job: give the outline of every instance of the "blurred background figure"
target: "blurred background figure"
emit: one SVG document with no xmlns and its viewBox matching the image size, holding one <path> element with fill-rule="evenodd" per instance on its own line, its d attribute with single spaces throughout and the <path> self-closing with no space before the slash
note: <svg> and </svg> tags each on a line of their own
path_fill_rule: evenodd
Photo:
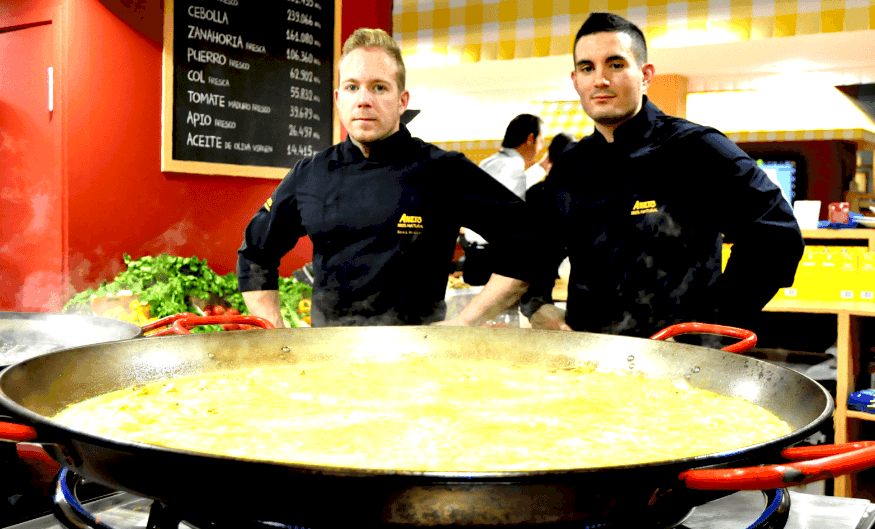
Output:
<svg viewBox="0 0 875 529">
<path fill-rule="evenodd" d="M 527 184 L 526 170 L 535 164 L 537 156 L 543 148 L 542 120 L 537 116 L 530 114 L 520 114 L 512 119 L 508 125 L 502 143 L 502 149 L 481 162 L 478 166 L 521 198 L 525 199 Z M 493 271 L 493 259 L 490 255 L 488 240 L 471 230 L 464 228 L 459 240 L 465 251 L 465 259 L 462 270 L 462 276 L 465 283 L 474 286 L 485 285 Z"/>
<path fill-rule="evenodd" d="M 548 175 L 554 163 L 560 156 L 567 146 L 575 141 L 573 136 L 567 133 L 560 132 L 552 139 L 547 151 L 540 161 L 526 170 L 527 183 L 525 200 L 529 200 L 531 196 L 537 194 L 538 190 L 543 188 L 543 181 Z"/>
<path fill-rule="evenodd" d="M 573 135 L 563 132 L 559 132 L 551 141 L 547 151 L 538 162 L 534 164 L 526 170 L 526 179 L 527 177 L 526 189 L 528 190 L 534 185 L 542 181 L 548 175 L 553 164 L 566 147 L 571 143 L 575 141 Z"/>
</svg>

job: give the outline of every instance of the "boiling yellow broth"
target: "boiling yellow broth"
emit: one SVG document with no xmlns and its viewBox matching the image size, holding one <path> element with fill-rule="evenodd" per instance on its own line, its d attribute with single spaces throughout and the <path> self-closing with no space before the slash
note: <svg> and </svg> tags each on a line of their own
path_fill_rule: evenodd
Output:
<svg viewBox="0 0 875 529">
<path fill-rule="evenodd" d="M 768 411 L 749 402 L 690 387 L 686 382 L 654 380 L 626 374 L 605 373 L 586 367 L 561 369 L 496 361 L 469 362 L 418 358 L 400 361 L 345 364 L 298 364 L 292 367 L 267 368 L 181 378 L 113 392 L 67 407 L 55 417 L 58 422 L 102 436 L 214 454 L 311 465 L 442 471 L 497 471 L 597 467 L 668 460 L 718 452 L 771 440 L 790 432 L 791 428 Z"/>
</svg>

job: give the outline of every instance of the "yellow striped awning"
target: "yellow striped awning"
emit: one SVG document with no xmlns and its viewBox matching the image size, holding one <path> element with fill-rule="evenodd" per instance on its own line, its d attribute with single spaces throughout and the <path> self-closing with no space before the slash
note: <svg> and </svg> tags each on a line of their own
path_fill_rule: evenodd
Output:
<svg viewBox="0 0 875 529">
<path fill-rule="evenodd" d="M 417 55 L 424 54 L 433 66 L 485 60 L 505 60 L 570 54 L 573 38 L 588 13 L 595 11 L 609 11 L 625 17 L 643 29 L 651 47 L 675 47 L 790 36 L 875 29 L 875 0 L 556 0 L 550 1 L 516 0 L 395 0 L 393 7 L 393 30 L 407 61 L 414 62 Z"/>
<path fill-rule="evenodd" d="M 857 145 L 857 150 L 875 150 L 875 133 L 864 129 L 832 129 L 827 130 L 779 131 L 755 131 L 723 132 L 727 137 L 737 143 L 772 142 L 837 140 L 853 142 Z"/>
</svg>

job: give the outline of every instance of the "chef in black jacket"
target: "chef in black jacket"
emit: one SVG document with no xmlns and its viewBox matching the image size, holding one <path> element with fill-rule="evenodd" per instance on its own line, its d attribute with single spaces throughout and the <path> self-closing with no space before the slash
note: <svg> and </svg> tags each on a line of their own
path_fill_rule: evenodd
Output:
<svg viewBox="0 0 875 529">
<path fill-rule="evenodd" d="M 571 263 L 566 314 L 554 307 L 551 296 L 556 271 L 533 283 L 523 300 L 522 309 L 536 327 L 647 337 L 670 324 L 686 321 L 712 322 L 747 327 L 780 287 L 790 285 L 805 245 L 791 208 L 778 188 L 749 156 L 717 130 L 663 114 L 644 94 L 654 75 L 654 66 L 648 62 L 644 36 L 634 24 L 611 13 L 592 13 L 575 38 L 573 83 L 585 111 L 595 122 L 595 132 L 563 152 L 550 172 L 539 200 L 530 200 L 555 233 L 553 260 L 557 263 L 567 255 Z M 452 323 L 465 324 L 476 319 L 482 306 L 469 305 Z M 721 273 L 721 255 L 724 236 L 734 243 L 725 273 Z"/>
<path fill-rule="evenodd" d="M 444 300 L 448 274 L 460 226 L 471 227 L 496 243 L 500 255 L 493 280 L 481 295 L 492 305 L 495 292 L 518 291 L 538 262 L 521 258 L 520 248 L 536 250 L 544 241 L 533 228 L 533 216 L 523 201 L 459 153 L 444 151 L 411 135 L 399 119 L 408 106 L 409 94 L 405 89 L 405 69 L 398 45 L 383 30 L 359 29 L 345 42 L 339 65 L 339 87 L 335 92 L 335 104 L 348 139 L 296 164 L 248 225 L 238 255 L 237 271 L 239 286 L 250 313 L 269 319 L 277 327 L 283 326 L 278 293 L 278 269 L 281 258 L 305 235 L 312 239 L 314 279 L 312 326 L 429 324 L 443 320 L 447 309 Z M 498 304 L 488 314 L 497 313 L 504 305 Z"/>
</svg>

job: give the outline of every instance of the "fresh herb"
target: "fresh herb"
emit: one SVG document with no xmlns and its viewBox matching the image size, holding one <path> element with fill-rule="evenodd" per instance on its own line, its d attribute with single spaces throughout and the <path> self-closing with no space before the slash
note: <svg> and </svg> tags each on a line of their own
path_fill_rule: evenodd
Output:
<svg viewBox="0 0 875 529">
<path fill-rule="evenodd" d="M 279 289 L 281 305 L 281 313 L 287 327 L 300 327 L 304 326 L 301 320 L 298 308 L 301 300 L 305 298 L 310 298 L 312 293 L 312 288 L 292 277 L 288 278 L 279 277 Z"/>
<path fill-rule="evenodd" d="M 219 300 L 239 310 L 241 314 L 249 314 L 238 288 L 237 276 L 232 272 L 219 276 L 208 266 L 207 261 L 195 257 L 180 257 L 163 254 L 156 256 L 145 256 L 133 261 L 130 255 L 124 253 L 123 258 L 128 268 L 111 281 L 102 283 L 99 287 L 82 291 L 73 296 L 64 307 L 65 312 L 90 311 L 91 296 L 117 295 L 120 291 L 128 291 L 137 296 L 140 302 L 149 304 L 152 318 L 160 318 L 184 312 L 202 314 L 201 310 L 191 301 L 195 298 L 206 301 Z M 288 311 L 287 307 L 297 307 L 302 297 L 309 297 L 313 289 L 293 278 L 280 278 L 280 295 L 284 314 Z M 222 329 L 220 325 L 194 327 L 193 332 L 210 332 Z M 297 327 L 302 325 L 287 321 L 287 325 Z"/>
</svg>

